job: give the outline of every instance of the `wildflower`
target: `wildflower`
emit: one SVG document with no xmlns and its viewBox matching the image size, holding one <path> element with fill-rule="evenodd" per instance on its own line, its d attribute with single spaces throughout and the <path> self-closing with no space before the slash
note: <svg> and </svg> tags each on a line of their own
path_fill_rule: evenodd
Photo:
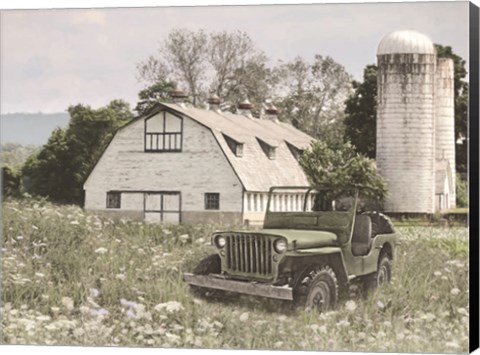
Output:
<svg viewBox="0 0 480 355">
<path fill-rule="evenodd" d="M 452 288 L 450 292 L 452 296 L 453 295 L 455 296 L 457 295 L 461 292 L 460 291 L 459 289 L 455 287 L 456 288 Z"/>
<path fill-rule="evenodd" d="M 344 327 L 348 327 L 350 325 L 350 321 L 349 323 L 346 319 L 344 319 L 337 322 L 337 327 L 343 328 Z"/>
<path fill-rule="evenodd" d="M 25 238 L 21 235 L 20 235 L 15 238 L 18 240 L 22 240 Z"/>
<path fill-rule="evenodd" d="M 103 308 L 96 310 L 91 313 L 94 313 L 94 315 L 99 316 L 105 316 L 109 314 L 109 311 Z"/>
<path fill-rule="evenodd" d="M 136 318 L 135 315 L 135 314 L 130 307 L 127 311 L 127 313 L 126 313 L 128 318 Z"/>
<path fill-rule="evenodd" d="M 457 311 L 459 314 L 467 316 L 469 315 L 469 313 L 465 308 L 461 307 L 462 308 L 458 308 Z"/>
<path fill-rule="evenodd" d="M 72 298 L 68 297 L 62 297 L 61 302 L 64 307 L 68 310 L 73 310 L 74 306 L 74 302 Z"/>
<path fill-rule="evenodd" d="M 61 310 L 60 309 L 59 307 L 52 307 L 50 308 L 52 312 L 52 313 L 56 314 L 57 313 Z"/>
<path fill-rule="evenodd" d="M 120 298 L 120 303 L 123 307 L 130 308 L 135 308 L 139 305 L 138 304 L 132 301 L 129 301 L 123 298 L 121 300 Z"/>
<path fill-rule="evenodd" d="M 183 243 L 185 243 L 189 240 L 189 236 L 188 234 L 184 234 L 179 236 L 179 240 Z"/>
<path fill-rule="evenodd" d="M 124 280 L 126 278 L 125 274 L 117 274 L 115 277 L 120 280 Z"/>
<path fill-rule="evenodd" d="M 90 295 L 93 299 L 94 298 L 98 297 L 99 293 L 100 293 L 98 289 L 94 288 L 90 288 Z"/>
<path fill-rule="evenodd" d="M 154 309 L 157 311 L 162 311 L 164 308 L 167 312 L 168 313 L 174 313 L 180 311 L 182 311 L 184 308 L 180 302 L 175 301 L 171 301 L 169 302 L 163 303 L 156 305 Z"/>
<path fill-rule="evenodd" d="M 195 243 L 201 244 L 205 242 L 205 239 L 204 238 L 200 238 L 196 240 Z"/>
<path fill-rule="evenodd" d="M 446 347 L 454 349 L 459 348 L 459 344 L 457 342 L 451 341 L 450 342 L 446 342 L 445 345 Z"/>
<path fill-rule="evenodd" d="M 318 328 L 319 332 L 325 334 L 327 331 L 327 329 L 325 325 L 323 325 Z"/>
<path fill-rule="evenodd" d="M 357 307 L 356 303 L 354 302 L 356 301 L 350 300 L 345 303 L 345 308 L 350 312 L 354 312 Z"/>
<path fill-rule="evenodd" d="M 79 221 L 75 220 L 74 220 L 69 223 L 72 225 L 79 225 Z"/>
<path fill-rule="evenodd" d="M 38 272 L 36 272 L 35 275 L 36 276 L 40 278 L 44 278 L 46 276 L 42 273 Z"/>
<path fill-rule="evenodd" d="M 248 312 L 244 312 L 246 313 L 242 313 L 239 318 L 240 321 L 245 322 L 249 319 L 249 315 Z"/>
<path fill-rule="evenodd" d="M 104 254 L 109 250 L 103 247 L 100 247 L 96 249 L 95 252 L 96 253 L 100 254 Z"/>
<path fill-rule="evenodd" d="M 434 276 L 438 276 L 437 277 L 442 275 L 443 274 L 439 271 L 435 271 L 434 274 Z"/>
<path fill-rule="evenodd" d="M 274 348 L 281 348 L 283 346 L 283 342 L 282 341 L 278 341 L 274 343 Z"/>
<path fill-rule="evenodd" d="M 36 225 L 32 225 L 32 229 L 37 230 L 39 229 Z"/>
<path fill-rule="evenodd" d="M 377 307 L 383 310 L 385 307 L 384 303 L 381 301 L 377 301 L 376 306 L 377 304 Z"/>
</svg>

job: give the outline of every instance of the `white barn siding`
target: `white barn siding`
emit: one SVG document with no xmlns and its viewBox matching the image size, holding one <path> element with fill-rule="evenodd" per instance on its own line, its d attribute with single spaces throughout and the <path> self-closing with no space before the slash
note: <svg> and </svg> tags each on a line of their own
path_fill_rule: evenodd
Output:
<svg viewBox="0 0 480 355">
<path fill-rule="evenodd" d="M 118 131 L 85 184 L 85 209 L 98 212 L 113 212 L 117 215 L 125 215 L 144 219 L 144 191 L 179 191 L 181 195 L 182 222 L 196 222 L 211 218 L 229 221 L 241 221 L 243 188 L 211 131 L 207 128 L 184 116 L 183 123 L 183 143 L 182 152 L 144 152 L 144 120 L 138 120 Z M 205 211 L 205 192 L 220 193 L 220 211 Z M 106 195 L 108 191 L 130 192 L 121 194 L 121 209 L 106 209 Z"/>
</svg>

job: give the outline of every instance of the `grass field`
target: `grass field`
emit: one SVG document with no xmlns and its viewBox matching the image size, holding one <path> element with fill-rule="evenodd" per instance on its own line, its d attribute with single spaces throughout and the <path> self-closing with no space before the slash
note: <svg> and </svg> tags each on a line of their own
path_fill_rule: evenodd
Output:
<svg viewBox="0 0 480 355">
<path fill-rule="evenodd" d="M 289 303 L 243 296 L 223 301 L 208 302 L 193 297 L 182 280 L 182 272 L 190 270 L 204 256 L 212 252 L 209 242 L 210 232 L 221 227 L 213 225 L 165 227 L 128 221 L 116 221 L 85 214 L 80 208 L 72 206 L 55 206 L 42 201 L 6 201 L 3 206 L 2 275 L 2 342 L 8 344 L 47 344 L 249 349 L 280 349 L 409 352 L 467 352 L 469 315 L 468 300 L 468 231 L 464 228 L 400 227 L 401 241 L 394 263 L 394 276 L 391 284 L 362 298 L 343 299 L 336 310 L 322 314 L 292 309 Z"/>
</svg>

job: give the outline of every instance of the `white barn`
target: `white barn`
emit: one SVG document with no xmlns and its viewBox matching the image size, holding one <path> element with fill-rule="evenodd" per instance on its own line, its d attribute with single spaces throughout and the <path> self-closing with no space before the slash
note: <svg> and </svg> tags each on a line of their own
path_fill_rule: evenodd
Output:
<svg viewBox="0 0 480 355">
<path fill-rule="evenodd" d="M 268 108 L 260 120 L 251 116 L 251 104 L 247 101 L 239 105 L 239 114 L 220 111 L 218 97 L 209 99 L 210 107 L 206 110 L 192 107 L 182 102 L 170 104 L 159 104 L 146 116 L 137 118 L 118 130 L 85 183 L 85 209 L 92 212 L 162 223 L 186 223 L 213 222 L 257 224 L 263 222 L 268 190 L 272 186 L 307 186 L 308 181 L 297 160 L 301 152 L 309 146 L 313 138 L 285 123 L 278 121 L 275 107 Z M 272 208 L 279 210 L 296 210 L 300 208 L 301 200 L 300 196 L 285 194 L 275 196 Z M 185 96 L 182 92 L 176 92 L 177 99 Z"/>
</svg>

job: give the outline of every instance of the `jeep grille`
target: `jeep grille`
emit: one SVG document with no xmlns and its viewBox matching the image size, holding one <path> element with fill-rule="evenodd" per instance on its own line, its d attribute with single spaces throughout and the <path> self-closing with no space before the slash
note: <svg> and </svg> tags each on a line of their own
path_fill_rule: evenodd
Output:
<svg viewBox="0 0 480 355">
<path fill-rule="evenodd" d="M 229 234 L 225 235 L 226 241 L 226 265 L 229 270 L 238 273 L 250 273 L 264 275 L 272 275 L 272 240 L 269 236 L 250 234 Z"/>
</svg>

